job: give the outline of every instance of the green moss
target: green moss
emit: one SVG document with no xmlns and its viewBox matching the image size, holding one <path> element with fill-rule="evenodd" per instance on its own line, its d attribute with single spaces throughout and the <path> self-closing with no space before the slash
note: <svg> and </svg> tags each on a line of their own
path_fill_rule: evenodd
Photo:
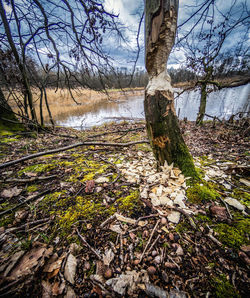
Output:
<svg viewBox="0 0 250 298">
<path fill-rule="evenodd" d="M 0 142 L 5 143 L 9 143 L 14 142 L 19 140 L 16 138 L 2 138 L 1 137 Z"/>
<path fill-rule="evenodd" d="M 0 135 L 10 135 L 14 132 L 20 131 L 24 131 L 24 129 L 23 125 L 18 123 L 14 123 L 8 122 L 8 124 L 5 124 L 7 123 L 0 120 Z M 7 118 L 14 121 L 17 121 L 17 119 L 11 115 L 11 117 L 5 117 Z"/>
<path fill-rule="evenodd" d="M 79 221 L 83 221 L 85 223 L 91 223 L 93 226 L 97 224 L 97 225 L 107 217 L 114 214 L 116 212 L 116 208 L 112 205 L 108 207 L 102 203 L 102 198 L 99 198 L 97 194 L 95 195 L 90 195 L 83 197 L 79 196 L 75 198 L 73 197 L 67 196 L 66 191 L 61 192 L 56 192 L 52 194 L 45 196 L 44 200 L 40 204 L 41 209 L 53 216 L 55 216 L 55 222 L 52 233 L 53 233 L 54 237 L 58 234 L 63 238 L 67 237 L 66 238 L 69 243 L 68 235 L 72 228 L 74 224 L 78 224 Z M 86 230 L 86 225 L 83 224 L 82 228 Z"/>
<path fill-rule="evenodd" d="M 236 189 L 234 189 L 232 195 L 235 199 L 240 200 L 241 203 L 249 207 L 250 205 L 250 194 L 242 190 Z"/>
<path fill-rule="evenodd" d="M 32 165 L 27 167 L 22 170 L 19 171 L 18 174 L 20 176 L 24 173 L 28 172 L 32 172 L 37 173 L 47 172 L 55 168 L 56 166 L 52 164 L 35 164 L 37 165 Z"/>
<path fill-rule="evenodd" d="M 38 190 L 39 186 L 37 185 L 31 185 L 29 186 L 28 186 L 26 190 L 28 191 L 26 192 L 34 192 Z"/>
<path fill-rule="evenodd" d="M 40 206 L 41 206 L 46 209 L 51 207 L 52 206 L 56 206 L 56 204 L 61 197 L 65 198 L 66 192 L 67 191 L 63 191 L 61 192 L 55 192 L 51 194 L 45 196 L 43 200 L 41 201 Z"/>
<path fill-rule="evenodd" d="M 1 130 L 0 131 L 0 136 L 10 136 L 14 134 L 12 131 L 4 130 L 5 129 Z"/>
<path fill-rule="evenodd" d="M 179 223 L 178 223 L 176 227 L 175 226 L 175 230 L 176 232 L 181 234 L 186 232 L 186 231 L 190 230 L 191 227 L 187 222 L 183 221 Z"/>
<path fill-rule="evenodd" d="M 90 159 L 91 158 L 91 156 L 88 157 L 89 159 L 87 159 L 82 155 L 77 155 L 75 154 L 76 159 L 72 162 L 63 162 L 60 164 L 67 167 L 71 167 L 74 171 L 67 179 L 67 181 L 72 182 L 76 182 L 78 181 L 78 177 L 83 177 L 80 182 L 86 182 L 84 181 L 92 180 L 101 174 L 103 174 L 105 171 L 109 166 L 110 165 L 100 163 Z"/>
<path fill-rule="evenodd" d="M 60 226 L 67 230 L 69 228 L 75 223 L 81 219 L 90 220 L 92 221 L 93 219 L 97 220 L 100 215 L 107 214 L 114 214 L 116 210 L 115 209 L 114 207 L 107 208 L 106 206 L 99 202 L 95 200 L 91 200 L 89 199 L 91 198 L 78 196 L 75 200 L 75 205 L 70 207 L 59 215 L 59 218 Z"/>
<path fill-rule="evenodd" d="M 137 210 L 139 210 L 142 205 L 139 199 L 139 191 L 138 190 L 130 192 L 130 195 L 129 195 L 125 197 L 120 197 L 120 198 L 116 200 L 117 206 L 120 211 L 126 212 L 129 214 L 131 214 Z"/>
<path fill-rule="evenodd" d="M 183 174 L 187 177 L 191 177 L 192 179 L 192 181 L 199 181 L 201 177 L 200 177 L 195 168 L 192 157 L 191 156 L 186 145 L 184 144 L 179 144 L 177 150 L 175 151 L 175 155 L 173 159 L 174 160 L 176 165 L 180 168 Z"/>
<path fill-rule="evenodd" d="M 198 214 L 195 216 L 196 220 L 197 220 L 201 223 L 208 223 L 210 226 L 212 223 L 212 219 L 205 215 L 199 214 Z"/>
<path fill-rule="evenodd" d="M 201 165 L 204 166 L 208 166 L 214 163 L 216 161 L 212 159 L 207 158 L 209 157 L 205 155 L 203 156 L 202 156 L 199 158 L 200 162 Z"/>
<path fill-rule="evenodd" d="M 233 286 L 227 279 L 225 275 L 221 274 L 221 275 L 217 277 L 213 277 L 210 283 L 213 290 L 213 295 L 214 293 L 215 297 L 222 298 L 240 298 L 240 296 L 239 294 Z"/>
<path fill-rule="evenodd" d="M 219 195 L 215 190 L 211 189 L 206 186 L 198 184 L 195 184 L 195 185 L 187 189 L 187 196 L 188 200 L 192 203 L 201 203 L 207 201 L 212 201 L 216 200 L 217 197 L 219 197 Z"/>
<path fill-rule="evenodd" d="M 14 212 L 12 213 L 2 217 L 0 221 L 0 227 L 7 227 L 8 225 L 13 223 L 15 216 Z M 0 210 L 1 211 L 2 211 L 1 207 Z M 11 208 L 10 206 L 9 208 Z"/>
<path fill-rule="evenodd" d="M 0 218 L 0 227 L 5 227 L 9 224 L 13 223 L 15 216 L 14 217 L 15 212 L 12 212 L 12 213 L 5 215 Z M 16 204 L 12 204 L 7 201 L 6 201 L 0 204 L 0 212 L 2 212 L 6 210 L 14 207 L 15 205 Z"/>
<path fill-rule="evenodd" d="M 219 223 L 214 229 L 214 231 L 218 233 L 218 239 L 225 245 L 232 248 L 239 249 L 239 247 L 245 243 L 246 239 L 245 239 L 243 231 L 240 230 L 232 226 L 230 226 L 227 224 Z"/>
<path fill-rule="evenodd" d="M 148 152 L 152 152 L 152 147 L 151 149 L 150 145 L 146 144 L 138 144 L 137 143 L 136 148 L 138 151 L 142 151 L 147 153 Z M 139 138 L 135 139 L 138 140 L 138 139 Z"/>
</svg>

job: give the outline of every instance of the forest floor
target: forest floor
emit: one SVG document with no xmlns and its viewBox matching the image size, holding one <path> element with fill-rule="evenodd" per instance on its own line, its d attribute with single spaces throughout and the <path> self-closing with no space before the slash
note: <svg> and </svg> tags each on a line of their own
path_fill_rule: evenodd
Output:
<svg viewBox="0 0 250 298">
<path fill-rule="evenodd" d="M 250 194 L 249 167 L 249 138 L 246 133 L 248 122 L 218 123 L 214 129 L 212 122 L 207 122 L 200 128 L 189 122 L 181 122 L 181 129 L 201 178 L 198 183 L 190 185 L 190 180 L 184 177 L 179 169 L 167 164 L 158 173 L 151 149 L 148 143 L 131 144 L 116 146 L 111 145 L 146 140 L 145 124 L 141 122 L 106 125 L 85 131 L 58 128 L 51 133 L 33 133 L 1 131 L 0 144 L 0 297 L 187 297 L 248 297 L 250 290 L 249 276 L 250 254 L 249 232 L 250 228 L 249 210 Z M 7 166 L 7 162 L 41 152 L 72 145 L 80 142 L 85 143 L 69 150 L 48 154 Z M 113 143 L 105 146 L 100 143 Z"/>
</svg>

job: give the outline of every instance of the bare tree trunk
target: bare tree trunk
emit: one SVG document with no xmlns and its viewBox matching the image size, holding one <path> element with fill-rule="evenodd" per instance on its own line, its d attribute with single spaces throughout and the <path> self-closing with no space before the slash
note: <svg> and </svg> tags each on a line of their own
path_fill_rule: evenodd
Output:
<svg viewBox="0 0 250 298">
<path fill-rule="evenodd" d="M 170 79 L 166 69 L 166 64 L 174 42 L 177 24 L 178 0 L 145 0 L 145 7 L 146 12 L 145 17 L 145 30 L 146 66 L 149 76 L 149 82 L 145 92 L 145 99 L 144 104 L 148 136 L 155 156 L 159 165 L 163 165 L 166 160 L 170 164 L 172 162 L 181 169 L 186 176 L 197 177 L 192 158 L 184 141 L 179 128 L 178 119 L 175 112 L 173 90 L 171 86 Z"/>
<path fill-rule="evenodd" d="M 18 121 L 16 118 L 14 113 L 8 103 L 0 86 L 0 124 L 5 126 L 7 127 L 11 127 L 13 126 L 13 122 L 17 122 Z"/>
<path fill-rule="evenodd" d="M 206 83 L 202 83 L 201 88 L 201 94 L 199 110 L 196 121 L 196 125 L 202 125 L 206 110 L 207 97 L 207 93 L 206 89 L 207 85 Z"/>
<path fill-rule="evenodd" d="M 2 0 L 0 0 L 0 14 L 5 32 L 6 35 L 10 46 L 14 56 L 19 69 L 22 77 L 23 84 L 25 91 L 25 97 L 27 94 L 27 97 L 29 105 L 32 118 L 32 120 L 37 121 L 36 113 L 34 107 L 33 102 L 33 98 L 26 70 L 26 66 L 21 62 L 17 49 L 13 40 L 11 31 L 6 15 Z"/>
</svg>

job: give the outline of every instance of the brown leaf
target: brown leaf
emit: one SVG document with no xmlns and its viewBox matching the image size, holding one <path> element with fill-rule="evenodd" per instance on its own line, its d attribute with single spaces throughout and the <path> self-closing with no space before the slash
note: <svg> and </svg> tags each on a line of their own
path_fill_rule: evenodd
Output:
<svg viewBox="0 0 250 298">
<path fill-rule="evenodd" d="M 65 254 L 63 254 L 59 259 L 57 254 L 54 254 L 50 259 L 49 261 L 44 268 L 44 270 L 42 271 L 50 273 L 57 269 L 60 269 L 61 265 L 62 262 L 65 257 Z"/>
<path fill-rule="evenodd" d="M 225 207 L 217 206 L 211 206 L 210 208 L 210 212 L 213 213 L 211 214 L 221 220 L 226 220 L 228 218 L 227 215 L 227 211 Z"/>
<path fill-rule="evenodd" d="M 42 294 L 42 298 L 50 298 L 51 296 L 51 289 L 52 291 L 51 286 L 51 284 L 47 281 L 43 280 L 42 283 L 42 291 L 43 289 Z"/>
<path fill-rule="evenodd" d="M 91 193 L 93 193 L 95 186 L 95 181 L 94 180 L 90 180 L 86 182 L 85 192 L 88 194 Z"/>
<path fill-rule="evenodd" d="M 250 257 L 250 245 L 243 245 L 245 246 L 241 246 L 240 249 Z"/>
<path fill-rule="evenodd" d="M 57 269 L 56 269 L 51 272 L 49 272 L 47 276 L 48 276 L 48 279 L 50 279 L 56 276 L 56 274 L 57 276 L 60 270 L 58 267 Z"/>
<path fill-rule="evenodd" d="M 62 294 L 65 288 L 65 284 L 64 282 L 60 284 L 58 281 L 54 283 L 52 287 L 52 294 L 53 296 L 57 296 Z"/>
<path fill-rule="evenodd" d="M 51 249 L 46 249 L 46 247 L 42 247 L 41 246 L 37 247 L 34 247 L 21 258 L 17 266 L 15 267 L 11 273 L 10 277 L 16 279 L 22 276 L 24 276 L 30 274 L 34 274 L 35 271 L 41 266 L 43 266 L 44 262 L 44 258 L 51 254 Z"/>
<path fill-rule="evenodd" d="M 65 263 L 64 275 L 67 281 L 68 281 L 72 284 L 74 284 L 75 274 L 76 274 L 77 260 L 72 254 L 69 254 L 66 264 Z"/>
<path fill-rule="evenodd" d="M 18 189 L 16 185 L 15 187 L 9 189 L 5 189 L 1 192 L 1 196 L 5 198 L 9 198 L 9 199 L 13 197 L 18 196 L 22 191 L 22 189 Z"/>
</svg>

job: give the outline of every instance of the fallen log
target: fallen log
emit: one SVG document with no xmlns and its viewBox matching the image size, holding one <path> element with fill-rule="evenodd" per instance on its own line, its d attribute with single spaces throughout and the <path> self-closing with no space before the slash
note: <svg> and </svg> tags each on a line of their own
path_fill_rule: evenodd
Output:
<svg viewBox="0 0 250 298">
<path fill-rule="evenodd" d="M 149 144 L 149 141 L 145 140 L 141 140 L 143 141 L 139 141 L 124 143 L 115 143 L 95 142 L 82 142 L 71 145 L 68 146 L 42 152 L 36 153 L 23 157 L 19 159 L 0 164 L 0 169 L 2 169 L 19 163 L 28 160 L 36 158 L 41 156 L 48 155 L 68 150 L 78 147 L 83 146 L 102 146 L 121 147 L 128 147 L 133 145 L 147 143 Z"/>
</svg>

